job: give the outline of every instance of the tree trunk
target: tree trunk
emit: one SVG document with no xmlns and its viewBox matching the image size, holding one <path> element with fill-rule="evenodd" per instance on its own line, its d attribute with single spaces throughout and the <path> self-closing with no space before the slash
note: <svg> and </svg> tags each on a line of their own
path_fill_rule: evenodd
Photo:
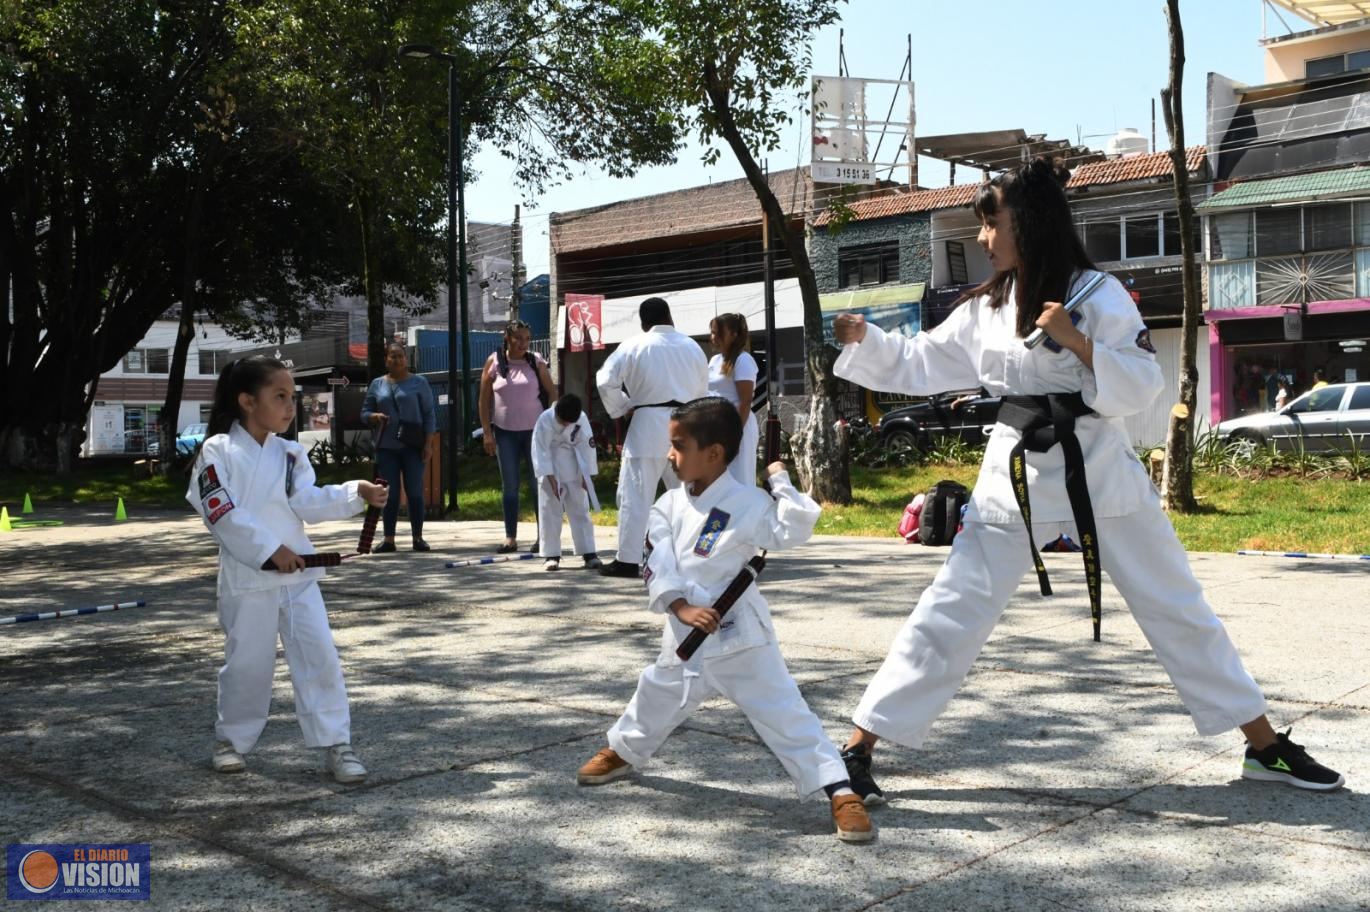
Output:
<svg viewBox="0 0 1370 912">
<path fill-rule="evenodd" d="M 1197 335 L 1201 313 L 1200 290 L 1193 240 L 1194 209 L 1190 197 L 1188 167 L 1186 162 L 1182 105 L 1182 84 L 1185 59 L 1183 30 L 1177 0 L 1167 0 L 1166 10 L 1170 39 L 1169 84 L 1162 92 L 1162 106 L 1166 128 L 1171 138 L 1171 149 L 1183 266 L 1183 289 L 1184 301 L 1179 392 L 1179 402 L 1172 410 L 1169 423 L 1162 486 L 1163 505 L 1170 511 L 1189 512 L 1198 508 L 1193 492 L 1192 448 L 1197 401 L 1198 373 L 1196 367 Z"/>
<path fill-rule="evenodd" d="M 175 463 L 177 431 L 190 343 L 194 337 L 194 309 L 190 299 L 183 297 L 177 335 L 173 350 L 164 402 L 160 413 L 158 429 L 160 472 L 164 475 L 172 475 Z M 193 300 L 194 292 L 192 287 L 190 296 Z"/>
<path fill-rule="evenodd" d="M 710 61 L 704 64 L 705 84 L 711 110 L 719 129 L 740 164 L 765 213 L 770 225 L 775 226 L 789 255 L 799 283 L 804 311 L 804 338 L 805 358 L 812 390 L 807 419 L 801 433 L 791 439 L 801 488 L 821 503 L 850 504 L 852 500 L 847 437 L 837 424 L 834 402 L 835 382 L 832 373 L 832 357 L 823 343 L 822 316 L 816 279 L 807 251 L 804 234 L 790 223 L 761 168 L 743 139 L 733 118 L 728 87 L 721 78 L 714 63 Z M 768 360 L 775 365 L 775 353 L 768 353 Z"/>
</svg>

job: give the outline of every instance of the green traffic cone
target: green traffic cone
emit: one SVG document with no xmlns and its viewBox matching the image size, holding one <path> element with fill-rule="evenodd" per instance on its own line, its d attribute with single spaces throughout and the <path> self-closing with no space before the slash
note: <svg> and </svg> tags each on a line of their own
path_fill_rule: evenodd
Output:
<svg viewBox="0 0 1370 912">
<path fill-rule="evenodd" d="M 117 504 L 115 516 L 115 521 L 123 521 L 127 520 L 127 515 L 122 497 L 120 497 Z"/>
<path fill-rule="evenodd" d="M 8 512 L 7 507 L 0 506 L 0 532 L 9 532 L 13 531 L 11 521 Z"/>
<path fill-rule="evenodd" d="M 26 492 L 21 512 L 23 514 L 32 514 L 34 511 L 29 493 Z"/>
</svg>

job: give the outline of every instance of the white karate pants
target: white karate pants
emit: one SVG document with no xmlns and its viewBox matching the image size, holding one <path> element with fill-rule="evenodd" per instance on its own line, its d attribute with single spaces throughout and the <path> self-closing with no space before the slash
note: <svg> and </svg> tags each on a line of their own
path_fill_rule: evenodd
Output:
<svg viewBox="0 0 1370 912">
<path fill-rule="evenodd" d="M 624 713 L 608 732 L 608 743 L 620 756 L 638 768 L 646 764 L 674 729 L 684 722 L 705 700 L 720 693 L 742 709 L 753 728 L 780 761 L 802 799 L 821 792 L 824 786 L 849 779 L 844 763 L 813 711 L 809 708 L 787 668 L 778 646 L 773 643 L 691 663 L 691 667 L 649 665 L 641 674 L 636 691 Z"/>
<path fill-rule="evenodd" d="M 755 414 L 751 414 L 743 424 L 743 433 L 740 447 L 737 455 L 729 464 L 728 471 L 737 480 L 747 486 L 757 486 L 757 454 L 759 442 L 758 422 Z"/>
<path fill-rule="evenodd" d="M 955 539 L 948 558 L 895 639 L 884 662 L 871 681 L 853 717 L 854 724 L 885 739 L 916 749 L 921 746 L 932 724 L 954 695 L 1017 587 L 1032 565 L 1025 525 L 967 523 Z M 1112 518 L 1096 517 L 1101 563 L 1169 675 L 1201 736 L 1213 736 L 1249 722 L 1267 712 L 1263 695 L 1242 664 L 1220 620 L 1213 613 L 1189 567 L 1186 554 L 1165 514 L 1154 504 L 1132 515 Z M 1079 541 L 1072 523 L 1044 523 L 1033 526 L 1037 543 L 1049 542 L 1063 531 Z M 1089 635 L 1088 617 L 1081 614 L 1081 636 Z M 1105 604 L 1103 626 L 1107 634 L 1110 612 Z M 1081 565 L 1066 571 L 1084 574 Z"/>
<path fill-rule="evenodd" d="M 219 621 L 226 635 L 225 662 L 218 675 L 218 717 L 215 729 L 217 739 L 231 742 L 235 750 L 245 754 L 253 748 L 267 722 L 273 685 L 277 636 L 282 641 L 292 680 L 297 716 L 307 747 L 324 747 L 350 742 L 350 713 L 341 665 L 328 623 L 325 607 L 317 582 L 311 581 L 272 589 L 220 595 L 218 602 Z"/>
<path fill-rule="evenodd" d="M 540 555 L 544 558 L 559 557 L 562 553 L 561 532 L 563 511 L 569 520 L 575 553 L 582 556 L 595 553 L 594 527 L 591 517 L 588 493 L 577 481 L 567 485 L 559 480 L 564 492 L 560 498 L 551 491 L 551 478 L 545 478 L 538 483 L 538 527 L 540 539 Z"/>
<path fill-rule="evenodd" d="M 642 563 L 649 513 L 657 497 L 658 481 L 663 482 L 668 489 L 676 488 L 680 483 L 665 456 L 659 457 L 626 457 L 622 460 L 617 489 L 618 527 L 618 544 L 617 559 L 623 563 L 638 564 Z"/>
</svg>

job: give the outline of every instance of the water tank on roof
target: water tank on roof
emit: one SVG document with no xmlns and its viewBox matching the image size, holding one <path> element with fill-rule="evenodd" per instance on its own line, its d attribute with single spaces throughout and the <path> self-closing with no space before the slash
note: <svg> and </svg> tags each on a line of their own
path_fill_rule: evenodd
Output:
<svg viewBox="0 0 1370 912">
<path fill-rule="evenodd" d="M 1122 129 L 1107 141 L 1106 148 L 1106 156 L 1111 159 L 1119 158 L 1148 153 L 1149 145 L 1147 138 L 1143 136 L 1134 128 L 1127 127 Z"/>
</svg>

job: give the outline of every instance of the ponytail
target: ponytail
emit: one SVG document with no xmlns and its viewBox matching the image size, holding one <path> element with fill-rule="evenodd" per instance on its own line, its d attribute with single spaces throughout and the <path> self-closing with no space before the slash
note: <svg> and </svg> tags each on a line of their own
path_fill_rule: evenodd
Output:
<svg viewBox="0 0 1370 912">
<path fill-rule="evenodd" d="M 238 400 L 240 393 L 255 395 L 277 371 L 288 369 L 284 363 L 277 359 L 264 356 L 252 356 L 229 362 L 221 371 L 216 383 L 204 440 L 216 435 L 228 433 L 234 421 L 241 420 L 242 416 Z M 190 460 L 192 467 L 204 443 L 203 439 Z"/>
</svg>

